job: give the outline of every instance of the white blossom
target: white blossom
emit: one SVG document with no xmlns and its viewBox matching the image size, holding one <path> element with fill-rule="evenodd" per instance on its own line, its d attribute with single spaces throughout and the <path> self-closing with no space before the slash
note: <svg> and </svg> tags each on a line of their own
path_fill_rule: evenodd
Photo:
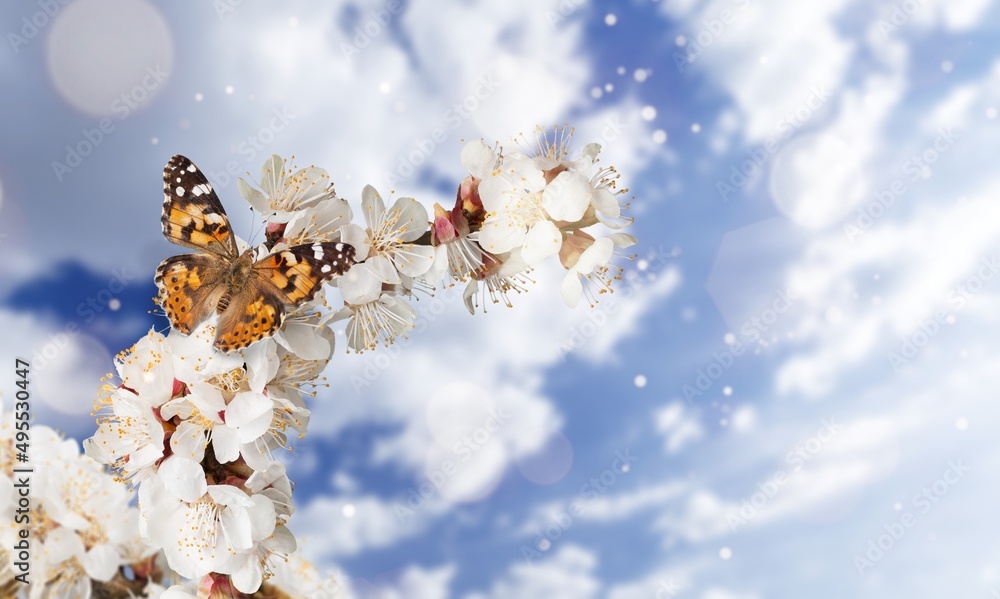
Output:
<svg viewBox="0 0 1000 599">
<path fill-rule="evenodd" d="M 416 277 L 425 273 L 431 266 L 434 256 L 434 249 L 428 245 L 418 245 L 413 243 L 428 231 L 428 215 L 425 207 L 412 198 L 399 198 L 388 211 L 381 197 L 373 187 L 367 185 L 362 192 L 362 212 L 367 228 L 363 229 L 355 224 L 345 225 L 341 230 L 341 239 L 354 247 L 356 264 L 343 276 L 337 282 L 346 303 L 361 304 L 373 301 L 379 297 L 383 284 L 392 285 L 402 284 L 404 277 Z"/>
</svg>

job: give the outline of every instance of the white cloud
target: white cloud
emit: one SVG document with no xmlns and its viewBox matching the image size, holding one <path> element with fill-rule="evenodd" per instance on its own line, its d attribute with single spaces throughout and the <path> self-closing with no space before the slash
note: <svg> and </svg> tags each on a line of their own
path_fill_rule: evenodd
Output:
<svg viewBox="0 0 1000 599">
<path fill-rule="evenodd" d="M 645 512 L 656 511 L 670 501 L 688 495 L 692 486 L 684 480 L 668 480 L 656 483 L 643 485 L 633 490 L 625 491 L 618 490 L 597 496 L 576 496 L 546 503 L 533 508 L 531 514 L 518 529 L 519 535 L 532 535 L 552 524 L 563 514 L 569 513 L 571 505 L 577 504 L 581 510 L 580 522 L 584 524 L 588 522 L 601 523 L 625 521 Z"/>
<path fill-rule="evenodd" d="M 744 132 L 747 141 L 753 143 L 778 134 L 779 120 L 796 110 L 807 98 L 812 86 L 825 86 L 833 90 L 839 89 L 854 45 L 837 31 L 833 18 L 852 2 L 845 0 L 811 4 L 787 0 L 776 0 L 766 3 L 724 0 L 705 2 L 700 9 L 677 10 L 670 2 L 661 4 L 667 13 L 683 19 L 681 29 L 689 40 L 686 48 L 676 48 L 673 55 L 697 54 L 694 62 L 685 66 L 683 72 L 704 73 L 717 85 L 731 95 L 746 121 Z M 724 11 L 730 11 L 729 25 L 722 21 Z"/>
<path fill-rule="evenodd" d="M 419 495 L 412 504 L 407 503 L 409 497 L 403 497 L 397 501 L 387 501 L 371 495 L 350 496 L 346 495 L 336 498 L 320 496 L 299 507 L 291 522 L 291 530 L 302 539 L 305 553 L 313 562 L 326 562 L 339 556 L 350 556 L 368 550 L 389 546 L 423 532 L 428 524 L 442 513 L 444 506 L 441 501 L 433 497 L 425 501 L 420 501 Z M 344 506 L 350 504 L 354 509 L 345 512 Z"/>
<path fill-rule="evenodd" d="M 722 588 L 714 587 L 705 590 L 701 595 L 701 599 L 758 599 L 760 595 L 753 593 L 739 593 L 724 589 Z"/>
<path fill-rule="evenodd" d="M 416 597 L 423 599 L 447 599 L 450 595 L 450 586 L 456 572 L 456 566 L 451 563 L 435 568 L 424 568 L 417 566 L 409 566 L 399 571 L 382 574 L 371 581 L 356 578 L 349 581 L 349 586 L 354 594 L 365 599 L 408 599 Z"/>
<path fill-rule="evenodd" d="M 16 358 L 29 361 L 32 401 L 31 416 L 38 421 L 80 439 L 90 435 L 97 426 L 90 417 L 102 376 L 113 368 L 112 357 L 97 340 L 80 332 L 79 327 L 58 327 L 33 315 L 0 310 L 0 326 L 6 333 L 0 348 L 4 363 L 13 366 Z M 3 394 L 5 407 L 12 410 L 13 390 Z"/>
<path fill-rule="evenodd" d="M 995 252 L 994 242 L 1000 231 L 993 202 L 984 194 L 960 206 L 944 204 L 924 204 L 912 211 L 912 216 L 900 223 L 878 223 L 852 244 L 840 231 L 820 238 L 803 252 L 803 258 L 789 272 L 789 284 L 802 292 L 802 305 L 814 316 L 803 320 L 795 337 L 804 347 L 776 372 L 776 386 L 783 393 L 799 392 L 818 397 L 832 388 L 843 369 L 869 358 L 890 366 L 885 351 L 899 351 L 902 342 L 886 346 L 886 340 L 906 338 L 937 310 L 955 312 L 959 309 L 951 293 L 961 283 L 975 274 L 981 263 Z M 824 314 L 835 306 L 852 326 L 828 322 Z M 869 291 L 872 273 L 878 273 L 886 282 Z M 957 238 L 964 240 L 961 244 L 952 243 Z"/>
<path fill-rule="evenodd" d="M 730 531 L 725 515 L 739 506 L 734 502 L 725 502 L 708 489 L 693 489 L 683 503 L 676 506 L 668 506 L 653 524 L 653 529 L 662 534 L 663 542 L 666 547 L 671 547 L 681 540 L 692 543 L 699 543 L 724 535 Z"/>
<path fill-rule="evenodd" d="M 655 415 L 656 427 L 657 431 L 665 437 L 664 450 L 669 454 L 675 454 L 688 443 L 703 438 L 704 431 L 696 416 L 686 415 L 686 410 L 682 403 L 678 401 L 658 410 Z"/>
<path fill-rule="evenodd" d="M 574 312 L 563 305 L 555 286 L 562 269 L 546 264 L 535 272 L 538 282 L 528 294 L 515 297 L 513 311 L 490 304 L 489 313 L 471 316 L 461 308 L 455 289 L 415 305 L 424 318 L 410 341 L 403 346 L 364 355 L 338 356 L 328 376 L 342 381 L 340 389 L 335 389 L 336 402 L 317 400 L 310 434 L 332 434 L 349 424 L 365 422 L 399 423 L 403 429 L 397 434 L 385 437 L 376 444 L 373 458 L 378 462 L 393 461 L 427 474 L 450 460 L 456 467 L 441 493 L 453 500 L 479 499 L 489 494 L 511 462 L 540 450 L 553 433 L 561 428 L 563 418 L 542 391 L 545 371 L 560 361 L 562 344 L 586 315 L 587 308 Z M 668 270 L 655 281 L 617 302 L 617 311 L 588 342 L 603 346 L 606 354 L 635 329 L 641 318 L 676 287 L 677 277 Z M 504 413 L 504 422 L 494 431 L 486 431 L 491 409 Z M 358 394 L 350 391 L 348 385 L 358 385 Z M 486 352 L 469 348 L 490 348 Z"/>
<path fill-rule="evenodd" d="M 649 275 L 656 278 L 640 287 L 629 287 L 620 291 L 621 295 L 603 298 L 604 304 L 599 303 L 596 308 L 578 315 L 579 323 L 575 328 L 582 334 L 588 320 L 597 323 L 604 322 L 596 334 L 588 337 L 573 353 L 594 364 L 616 363 L 614 347 L 619 343 L 644 329 L 645 325 L 643 318 L 660 307 L 665 299 L 680 287 L 682 277 L 679 269 L 673 266 L 661 266 L 663 271 Z M 622 297 L 627 293 L 628 297 Z"/>
<path fill-rule="evenodd" d="M 504 576 L 495 582 L 488 593 L 477 592 L 466 595 L 464 599 L 505 599 L 513 597 L 520 599 L 588 599 L 596 597 L 601 585 L 594 572 L 599 562 L 595 554 L 577 545 L 565 545 L 550 557 L 530 563 L 514 563 Z"/>
<path fill-rule="evenodd" d="M 901 33 L 911 24 L 923 29 L 941 26 L 950 31 L 962 31 L 967 30 L 980 23 L 982 14 L 990 7 L 990 0 L 923 0 L 917 4 L 918 8 L 914 11 L 909 4 L 900 1 L 887 5 L 880 11 L 882 19 L 891 24 L 896 24 L 902 19 L 902 23 L 897 31 Z"/>
</svg>

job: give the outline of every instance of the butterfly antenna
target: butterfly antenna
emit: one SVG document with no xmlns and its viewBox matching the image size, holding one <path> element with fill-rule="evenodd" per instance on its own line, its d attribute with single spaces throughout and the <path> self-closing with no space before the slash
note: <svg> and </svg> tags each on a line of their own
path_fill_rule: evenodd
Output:
<svg viewBox="0 0 1000 599">
<path fill-rule="evenodd" d="M 266 223 L 266 219 L 263 219 L 259 224 L 257 221 L 258 212 L 251 207 L 252 219 L 251 229 L 252 233 L 248 243 L 250 247 L 255 247 L 256 243 L 255 242 L 259 235 L 263 227 Z"/>
</svg>

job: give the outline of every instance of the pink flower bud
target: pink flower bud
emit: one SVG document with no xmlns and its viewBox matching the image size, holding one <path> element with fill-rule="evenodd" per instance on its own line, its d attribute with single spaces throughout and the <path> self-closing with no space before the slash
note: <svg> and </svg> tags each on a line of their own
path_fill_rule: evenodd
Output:
<svg viewBox="0 0 1000 599">
<path fill-rule="evenodd" d="M 559 251 L 559 257 L 562 264 L 566 269 L 570 269 L 576 265 L 582 253 L 595 242 L 595 238 L 588 234 L 580 230 L 575 230 L 570 234 L 563 234 L 563 242 Z"/>
<path fill-rule="evenodd" d="M 458 235 L 455 227 L 451 220 L 452 213 L 447 211 L 437 203 L 434 204 L 434 220 L 432 224 L 432 244 L 435 246 L 453 241 Z"/>
</svg>

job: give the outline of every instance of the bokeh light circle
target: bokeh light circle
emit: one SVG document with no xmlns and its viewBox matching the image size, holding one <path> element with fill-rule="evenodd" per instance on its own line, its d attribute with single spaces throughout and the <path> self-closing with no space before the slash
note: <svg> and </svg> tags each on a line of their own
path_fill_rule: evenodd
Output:
<svg viewBox="0 0 1000 599">
<path fill-rule="evenodd" d="M 865 191 L 865 181 L 860 163 L 855 153 L 847 142 L 834 136 L 824 135 L 807 135 L 795 139 L 786 145 L 775 158 L 771 174 L 770 189 L 773 200 L 778 210 L 791 221 L 807 229 L 821 229 L 840 222 L 860 202 Z"/>
<path fill-rule="evenodd" d="M 173 66 L 173 41 L 168 25 L 157 9 L 145 0 L 77 0 L 60 11 L 51 26 L 48 37 L 47 56 L 49 75 L 60 95 L 77 110 L 96 116 L 117 116 L 122 119 L 129 113 L 147 103 L 163 89 Z"/>
<path fill-rule="evenodd" d="M 529 455 L 518 458 L 516 465 L 521 474 L 527 479 L 535 484 L 544 485 L 552 484 L 563 479 L 569 471 L 574 461 L 574 452 L 572 444 L 566 436 L 561 433 L 557 432 L 552 434 L 540 450 Z"/>
</svg>

